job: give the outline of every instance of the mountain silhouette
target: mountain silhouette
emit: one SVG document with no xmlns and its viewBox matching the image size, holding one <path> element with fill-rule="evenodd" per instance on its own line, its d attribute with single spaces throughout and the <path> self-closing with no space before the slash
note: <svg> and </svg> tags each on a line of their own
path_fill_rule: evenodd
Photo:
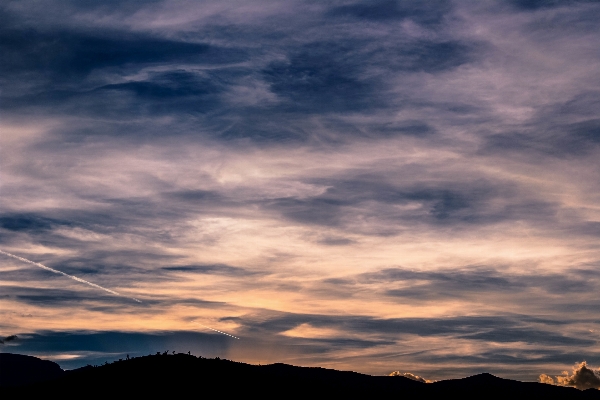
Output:
<svg viewBox="0 0 600 400">
<path fill-rule="evenodd" d="M 372 376 L 354 372 L 279 364 L 260 366 L 218 359 L 207 359 L 186 354 L 159 354 L 122 360 L 100 366 L 89 366 L 69 371 L 61 371 L 57 364 L 32 357 L 6 353 L 0 355 L 1 393 L 5 394 L 7 399 L 37 396 L 59 396 L 63 398 L 101 397 L 118 398 L 162 397 L 175 398 L 192 396 L 202 397 L 246 398 L 250 397 L 269 398 L 357 398 L 364 399 L 392 397 L 399 399 L 444 399 L 448 398 L 469 399 L 501 398 L 514 399 L 600 399 L 600 391 L 592 388 L 586 391 L 531 382 L 522 382 L 499 378 L 489 374 L 482 374 L 460 379 L 446 380 L 428 384 L 402 377 Z"/>
<path fill-rule="evenodd" d="M 62 376 L 65 372 L 61 369 L 59 365 L 51 361 L 39 359 L 35 357 L 8 353 L 0 353 L 0 387 L 15 386 L 20 386 L 57 379 Z"/>
<path fill-rule="evenodd" d="M 436 393 L 453 393 L 459 397 L 468 398 L 478 398 L 478 399 L 490 397 L 526 399 L 549 398 L 576 399 L 580 398 L 593 399 L 600 399 L 600 390 L 594 389 L 582 391 L 568 387 L 562 387 L 533 382 L 522 382 L 514 380 L 500 378 L 488 373 L 483 373 L 465 378 L 440 381 L 430 384 Z"/>
</svg>

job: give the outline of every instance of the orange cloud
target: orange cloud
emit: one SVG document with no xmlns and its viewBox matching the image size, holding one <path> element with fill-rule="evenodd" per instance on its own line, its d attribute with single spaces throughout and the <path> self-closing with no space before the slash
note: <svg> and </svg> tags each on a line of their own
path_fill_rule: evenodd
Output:
<svg viewBox="0 0 600 400">
<path fill-rule="evenodd" d="M 572 375 L 568 371 L 564 371 L 562 376 L 556 376 L 556 380 L 550 376 L 542 373 L 539 378 L 540 382 L 543 383 L 564 386 L 571 386 L 581 390 L 589 389 L 591 388 L 600 389 L 600 370 L 594 370 L 588 367 L 586 361 L 574 365 Z"/>
</svg>

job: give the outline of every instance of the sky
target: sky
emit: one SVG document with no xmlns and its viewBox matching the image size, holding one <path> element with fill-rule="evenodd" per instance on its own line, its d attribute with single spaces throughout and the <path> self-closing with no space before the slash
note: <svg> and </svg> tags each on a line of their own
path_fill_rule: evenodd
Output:
<svg viewBox="0 0 600 400">
<path fill-rule="evenodd" d="M 377 375 L 408 372 L 432 380 L 489 372 L 502 377 L 535 381 L 542 372 L 550 377 L 586 360 L 590 369 L 600 366 L 600 248 L 600 2 L 570 0 L 290 1 L 146 1 L 18 0 L 0 4 L 0 250 L 117 292 L 118 296 L 0 253 L 0 336 L 18 335 L 0 346 L 0 351 L 34 355 L 56 361 L 65 369 L 167 350 L 258 364 L 278 362 L 350 370 Z"/>
</svg>

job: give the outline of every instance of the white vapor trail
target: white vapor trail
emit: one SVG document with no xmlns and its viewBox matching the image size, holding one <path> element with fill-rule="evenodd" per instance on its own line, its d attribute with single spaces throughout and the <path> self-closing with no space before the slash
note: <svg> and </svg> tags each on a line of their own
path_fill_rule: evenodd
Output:
<svg viewBox="0 0 600 400">
<path fill-rule="evenodd" d="M 15 259 L 35 266 L 54 273 L 59 274 L 74 280 L 78 282 L 86 284 L 90 286 L 104 291 L 117 296 L 129 298 L 139 303 L 142 303 L 142 301 L 132 297 L 125 296 L 117 292 L 85 280 L 72 275 L 67 274 L 63 272 L 46 266 L 40 263 L 35 262 L 13 254 L 0 250 L 0 254 L 10 257 Z M 240 338 L 222 331 L 209 327 L 200 323 L 196 321 L 190 321 L 205 328 L 230 337 L 239 340 Z"/>
<path fill-rule="evenodd" d="M 46 266 L 42 264 L 8 253 L 4 251 L 0 250 L 0 254 L 2 254 L 7 256 L 18 260 L 38 267 L 54 273 L 59 274 L 74 280 L 104 291 L 117 296 L 124 297 L 131 299 L 139 303 L 143 302 L 135 298 L 126 296 L 112 290 L 93 283 L 77 277 L 65 273 Z"/>
<path fill-rule="evenodd" d="M 240 338 L 224 332 L 214 329 L 199 323 L 196 321 L 191 321 L 191 322 L 199 325 L 210 330 L 214 331 L 219 333 L 239 340 Z"/>
</svg>

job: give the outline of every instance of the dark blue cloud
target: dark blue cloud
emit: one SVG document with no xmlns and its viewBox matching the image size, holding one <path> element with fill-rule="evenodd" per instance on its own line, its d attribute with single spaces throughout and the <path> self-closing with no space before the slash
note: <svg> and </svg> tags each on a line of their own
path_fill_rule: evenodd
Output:
<svg viewBox="0 0 600 400">
<path fill-rule="evenodd" d="M 314 224 L 330 226 L 339 226 L 342 222 L 342 215 L 343 211 L 342 207 L 349 203 L 339 199 L 323 197 L 310 199 L 299 199 L 287 198 L 274 200 L 268 204 L 268 208 L 278 211 L 285 217 L 294 221 L 306 224 Z"/>
<path fill-rule="evenodd" d="M 581 141 L 594 143 L 596 144 L 600 144 L 600 119 L 591 119 L 584 121 L 571 124 L 564 127 L 565 131 L 570 132 L 574 136 L 575 140 L 580 139 Z"/>
<path fill-rule="evenodd" d="M 596 342 L 592 339 L 566 335 L 557 333 L 552 326 L 533 326 L 527 322 L 527 318 L 522 319 L 518 316 L 491 316 L 469 317 L 429 318 L 402 318 L 380 319 L 358 316 L 337 316 L 286 314 L 281 316 L 248 325 L 249 333 L 269 333 L 273 334 L 287 331 L 302 324 L 307 324 L 319 328 L 331 328 L 348 333 L 366 335 L 372 334 L 379 335 L 383 337 L 401 339 L 402 335 L 416 335 L 424 337 L 435 336 L 442 336 L 487 342 L 491 341 L 504 343 L 521 342 L 539 345 L 558 345 L 567 343 L 574 346 L 590 346 Z"/>
<path fill-rule="evenodd" d="M 34 305 L 45 309 L 72 308 L 76 303 L 78 309 L 93 310 L 98 304 L 102 304 L 102 308 L 109 309 L 114 312 L 125 307 L 134 305 L 130 299 L 110 295 L 98 290 L 82 288 L 72 289 L 54 289 L 36 288 L 23 286 L 19 287 L 5 287 L 3 289 L 7 297 L 25 305 Z M 55 280 L 60 279 L 55 277 L 52 273 L 48 272 L 45 278 L 46 282 L 51 278 Z M 70 286 L 70 282 L 63 282 L 63 286 L 65 283 Z"/>
<path fill-rule="evenodd" d="M 202 96 L 216 93 L 219 91 L 215 84 L 214 80 L 183 71 L 172 71 L 172 72 L 156 74 L 146 81 L 136 81 L 102 86 L 95 90 L 105 90 L 128 91 L 142 98 L 167 100 L 167 101 L 182 97 L 184 98 L 196 96 Z"/>
<path fill-rule="evenodd" d="M 385 76 L 378 79 L 371 76 L 366 69 L 372 66 L 387 68 L 392 71 L 420 72 L 435 72 L 447 70 L 469 62 L 471 58 L 470 46 L 465 43 L 447 41 L 443 42 L 427 41 L 402 41 L 385 50 L 374 43 L 363 40 L 345 43 L 317 42 L 305 45 L 299 51 L 294 49 L 286 61 L 278 61 L 271 64 L 263 73 L 273 92 L 289 101 L 285 104 L 289 110 L 319 112 L 329 111 L 334 112 L 366 111 L 375 108 L 386 108 L 394 105 L 386 94 Z M 416 126 L 426 126 L 424 122 L 418 122 Z"/>
<path fill-rule="evenodd" d="M 315 43 L 307 46 L 300 52 L 291 56 L 288 62 L 277 62 L 270 65 L 264 72 L 265 79 L 270 85 L 272 91 L 282 97 L 290 100 L 288 107 L 295 110 L 304 108 L 315 111 L 326 109 L 332 111 L 347 111 L 376 107 L 379 99 L 375 95 L 377 84 L 362 77 L 356 61 L 351 59 L 355 56 L 352 48 L 347 48 L 331 43 Z"/>
<path fill-rule="evenodd" d="M 343 16 L 352 17 L 361 20 L 378 21 L 383 21 L 403 19 L 410 19 L 422 24 L 428 24 L 439 23 L 442 19 L 451 9 L 451 3 L 446 0 L 439 0 L 426 2 L 407 0 L 379 0 L 371 1 L 357 2 L 341 6 L 334 7 L 328 12 L 330 16 Z"/>
<path fill-rule="evenodd" d="M 217 202 L 222 203 L 226 199 L 219 193 L 214 191 L 204 190 L 180 190 L 182 191 L 171 192 L 167 192 L 163 194 L 166 198 L 180 200 L 185 202 L 194 203 L 215 203 Z"/>
<path fill-rule="evenodd" d="M 529 131 L 503 133 L 493 135 L 487 138 L 484 150 L 486 152 L 500 152 L 535 153 L 560 158 L 570 158 L 590 154 L 600 143 L 600 121 L 596 119 L 591 119 L 585 121 L 567 124 L 557 124 L 545 129 L 538 129 L 534 132 Z M 546 135 L 540 135 L 540 130 Z"/>
<path fill-rule="evenodd" d="M 495 134 L 488 137 L 485 142 L 484 147 L 486 152 L 505 152 L 532 153 L 562 158 L 571 158 L 585 155 L 596 149 L 600 141 L 600 120 L 594 112 L 600 104 L 600 93 L 595 91 L 585 91 L 565 101 L 555 103 L 539 109 L 533 118 L 517 130 L 512 130 Z"/>
<path fill-rule="evenodd" d="M 96 32 L 92 33 L 73 31 L 61 31 L 45 32 L 29 29 L 5 28 L 0 31 L 0 48 L 5 56 L 0 71 L 11 74 L 29 72 L 35 72 L 52 79 L 55 84 L 82 79 L 93 70 L 111 67 L 128 67 L 132 65 L 144 65 L 179 62 L 187 62 L 199 64 L 215 64 L 242 61 L 246 56 L 238 50 L 220 49 L 204 43 L 192 43 L 123 32 Z"/>
<path fill-rule="evenodd" d="M 0 228 L 15 232 L 46 232 L 58 226 L 73 226 L 74 224 L 70 221 L 63 221 L 45 217 L 46 216 L 31 213 L 14 214 L 11 213 L 0 216 Z"/>
<path fill-rule="evenodd" d="M 598 363 L 600 357 L 587 351 L 575 350 L 568 350 L 564 352 L 558 353 L 542 349 L 523 349 L 515 350 L 495 349 L 492 351 L 484 351 L 473 354 L 426 354 L 427 358 L 435 360 L 435 363 L 450 365 L 464 365 L 481 364 L 490 365 L 489 369 L 485 370 L 498 375 L 512 374 L 516 375 L 518 369 L 522 368 L 533 369 L 533 371 L 529 371 L 531 381 L 535 381 L 539 377 L 539 373 L 536 369 L 541 363 L 570 365 L 574 360 L 589 359 L 591 363 Z M 471 367 L 463 367 L 467 371 L 471 370 Z M 525 374 L 520 374 L 522 379 Z"/>
<path fill-rule="evenodd" d="M 163 270 L 168 271 L 192 273 L 203 274 L 223 275 L 241 277 L 249 276 L 258 274 L 258 272 L 248 270 L 243 268 L 231 266 L 223 264 L 208 264 L 206 265 L 181 265 L 167 266 L 162 268 Z"/>
<path fill-rule="evenodd" d="M 342 120 L 331 124 L 338 134 L 321 137 L 305 124 L 308 115 L 324 116 L 333 113 L 360 113 L 401 108 L 421 102 L 410 99 L 397 100 L 389 92 L 389 79 L 396 73 L 443 72 L 472 61 L 475 55 L 472 43 L 447 39 L 403 38 L 399 40 L 390 38 L 381 43 L 378 37 L 349 38 L 342 40 L 321 40 L 293 43 L 288 41 L 295 33 L 282 31 L 276 41 L 259 28 L 249 30 L 245 39 L 226 35 L 228 43 L 224 45 L 188 40 L 190 35 L 165 37 L 143 33 L 134 33 L 113 29 L 56 29 L 26 28 L 19 14 L 10 12 L 12 22 L 0 31 L 5 59 L 1 70 L 8 76 L 2 107 L 15 113 L 62 115 L 101 118 L 93 127 L 75 126 L 61 130 L 61 137 L 70 132 L 77 137 L 104 135 L 142 139 L 178 135 L 199 136 L 228 141 L 250 141 L 260 145 L 317 141 L 345 142 L 356 136 L 383 137 L 403 135 L 426 136 L 437 131 L 426 121 L 412 118 L 405 121 L 371 123 L 369 130 L 342 127 Z M 345 5 L 326 13 L 327 18 L 346 15 L 365 16 L 388 15 L 390 7 L 397 10 L 396 17 L 404 16 L 426 24 L 442 22 L 442 16 L 451 11 L 447 2 L 441 1 L 433 5 L 410 2 Z M 249 83 L 264 84 L 277 99 L 251 104 L 236 103 L 235 92 Z M 136 126 L 134 118 L 167 115 L 172 119 L 168 126 L 161 129 L 143 124 Z M 229 27 L 217 25 L 202 28 L 198 35 L 222 37 Z M 283 56 L 271 62 L 265 52 L 271 45 Z M 160 67 L 160 72 L 148 72 L 131 78 L 147 67 Z M 96 10 L 92 5 L 79 6 L 85 9 Z M 253 43 L 263 43 L 259 50 Z M 25 75 L 29 85 L 23 86 Z"/>
<path fill-rule="evenodd" d="M 77 243 L 82 246 L 81 241 L 74 237 L 67 237 L 57 231 L 61 229 L 74 229 L 79 228 L 91 232 L 102 234 L 131 231 L 132 227 L 127 228 L 127 221 L 132 222 L 141 217 L 139 213 L 135 213 L 128 207 L 113 207 L 110 212 L 104 211 L 63 209 L 55 210 L 47 210 L 43 213 L 8 213 L 0 216 L 0 237 L 4 240 L 8 241 L 21 235 L 25 235 L 34 242 L 63 247 L 69 247 Z M 156 212 L 153 217 L 160 217 Z"/>
<path fill-rule="evenodd" d="M 417 271 L 399 268 L 392 268 L 357 276 L 355 282 L 368 284 L 383 283 L 390 285 L 397 283 L 403 283 L 407 285 L 399 289 L 390 289 L 386 293 L 392 296 L 434 301 L 445 298 L 458 298 L 474 293 L 512 293 L 525 292 L 535 288 L 539 289 L 549 294 L 568 293 L 574 294 L 583 291 L 589 292 L 597 290 L 598 280 L 588 276 L 587 270 L 572 270 L 568 276 L 560 274 L 538 273 L 534 275 L 507 273 L 498 268 L 493 268 L 482 266 L 474 266 L 464 269 L 452 269 L 444 271 Z"/>
<path fill-rule="evenodd" d="M 436 133 L 436 129 L 429 125 L 424 121 L 414 121 L 409 120 L 398 123 L 392 123 L 382 124 L 373 127 L 373 131 L 380 132 L 382 136 L 395 137 L 393 136 L 403 135 L 419 137 L 424 137 L 428 135 Z"/>
<path fill-rule="evenodd" d="M 348 226 L 359 215 L 372 213 L 377 203 L 380 217 L 388 221 L 437 225 L 487 225 L 509 220 L 517 220 L 526 215 L 531 219 L 554 218 L 557 211 L 555 204 L 539 201 L 525 201 L 519 198 L 517 189 L 512 185 L 482 181 L 464 182 L 446 182 L 436 185 L 413 182 L 409 185 L 397 185 L 376 176 L 361 176 L 357 174 L 354 179 L 318 180 L 319 183 L 329 187 L 324 193 L 313 197 L 272 199 L 264 202 L 263 207 L 278 212 L 285 217 L 296 222 L 329 226 Z M 415 204 L 420 206 L 406 211 L 396 210 L 393 205 Z M 488 205 L 494 199 L 503 199 L 505 204 L 501 207 L 492 208 Z"/>
<path fill-rule="evenodd" d="M 530 11 L 547 8 L 556 7 L 562 6 L 562 7 L 588 3 L 597 3 L 599 0 L 509 0 L 509 3 L 520 9 Z"/>
<path fill-rule="evenodd" d="M 596 112 L 600 104 L 600 92 L 598 91 L 583 90 L 583 91 L 563 102 L 557 103 L 546 109 L 541 109 L 542 117 L 566 118 L 564 117 L 574 116 L 593 119 L 597 116 Z"/>
<path fill-rule="evenodd" d="M 442 41 L 438 42 L 420 40 L 394 49 L 396 52 L 391 59 L 390 67 L 396 70 L 414 72 L 427 72 L 432 73 L 444 71 L 458 67 L 473 60 L 472 44 L 455 41 Z"/>
</svg>

